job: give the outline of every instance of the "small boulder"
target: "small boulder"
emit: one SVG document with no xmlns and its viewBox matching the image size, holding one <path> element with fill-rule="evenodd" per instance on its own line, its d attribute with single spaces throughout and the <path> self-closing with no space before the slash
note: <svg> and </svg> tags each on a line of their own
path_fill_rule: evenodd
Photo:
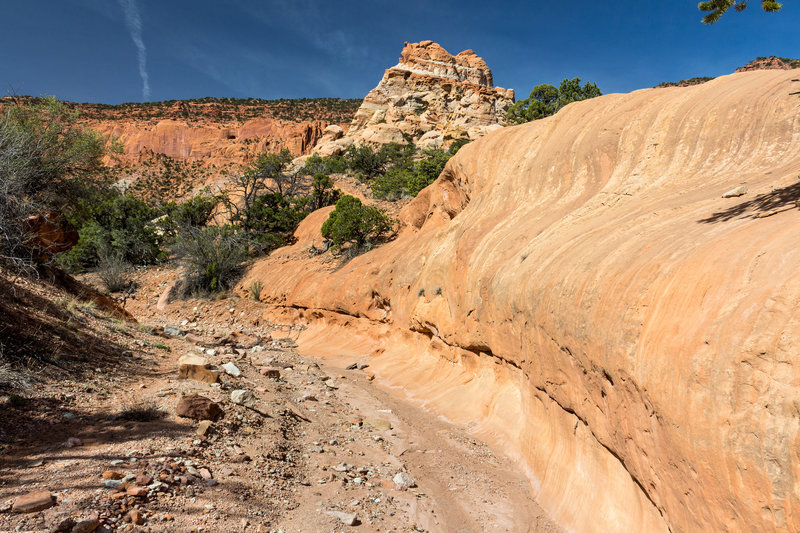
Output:
<svg viewBox="0 0 800 533">
<path fill-rule="evenodd" d="M 47 490 L 39 490 L 24 495 L 17 498 L 12 505 L 12 511 L 18 513 L 29 513 L 41 511 L 49 508 L 55 505 L 55 497 Z"/>
<path fill-rule="evenodd" d="M 135 497 L 143 498 L 146 497 L 148 493 L 148 489 L 145 487 L 131 487 L 127 489 L 126 494 Z"/>
<path fill-rule="evenodd" d="M 199 422 L 198 426 L 195 431 L 197 436 L 205 436 L 208 432 L 213 422 L 209 420 L 204 420 Z"/>
<path fill-rule="evenodd" d="M 125 520 L 136 525 L 142 525 L 144 522 L 141 512 L 137 509 L 131 509 L 125 517 Z"/>
<path fill-rule="evenodd" d="M 178 361 L 179 369 L 178 375 L 179 379 L 190 379 L 206 383 L 216 383 L 218 380 L 218 374 L 208 369 L 208 361 L 202 356 L 191 354 L 187 354 L 180 357 Z"/>
<path fill-rule="evenodd" d="M 242 389 L 240 390 L 235 390 L 231 392 L 231 400 L 234 404 L 247 406 L 252 405 L 255 401 L 255 397 L 251 391 Z"/>
<path fill-rule="evenodd" d="M 240 377 L 242 373 L 240 369 L 239 370 L 233 362 L 229 362 L 222 365 L 222 367 L 226 373 L 234 377 Z"/>
<path fill-rule="evenodd" d="M 380 431 L 386 431 L 391 429 L 391 424 L 389 421 L 382 419 L 366 419 L 362 421 L 364 425 Z"/>
<path fill-rule="evenodd" d="M 121 480 L 124 476 L 120 473 L 113 470 L 107 470 L 102 474 L 102 478 L 105 480 Z"/>
<path fill-rule="evenodd" d="M 199 395 L 194 394 L 181 397 L 176 407 L 176 414 L 179 416 L 189 418 L 196 420 L 208 420 L 215 421 L 222 412 L 221 407 L 217 404 L 209 399 Z"/>
<path fill-rule="evenodd" d="M 89 519 L 78 522 L 72 529 L 71 533 L 91 533 L 98 529 L 100 525 L 100 521 L 97 519 Z"/>
<path fill-rule="evenodd" d="M 404 491 L 416 486 L 416 483 L 410 475 L 404 472 L 399 472 L 394 476 L 393 481 L 396 489 L 399 490 Z"/>
<path fill-rule="evenodd" d="M 345 525 L 350 526 L 354 526 L 358 524 L 357 514 L 346 513 L 340 511 L 326 510 L 325 514 L 336 518 Z"/>
<path fill-rule="evenodd" d="M 281 375 L 279 370 L 278 369 L 270 368 L 262 368 L 260 371 L 261 374 L 270 379 L 280 379 Z"/>
<path fill-rule="evenodd" d="M 742 196 L 747 193 L 748 189 L 747 186 L 743 185 L 738 187 L 737 187 L 726 192 L 722 195 L 722 198 L 729 198 L 738 197 Z"/>
<path fill-rule="evenodd" d="M 173 325 L 165 325 L 163 331 L 165 336 L 174 337 L 183 337 L 184 333 L 179 326 Z"/>
</svg>

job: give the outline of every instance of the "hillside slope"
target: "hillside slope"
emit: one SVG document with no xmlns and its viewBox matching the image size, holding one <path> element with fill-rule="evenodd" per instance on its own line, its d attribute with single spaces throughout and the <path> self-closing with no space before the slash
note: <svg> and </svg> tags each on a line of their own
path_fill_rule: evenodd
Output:
<svg viewBox="0 0 800 533">
<path fill-rule="evenodd" d="M 800 211 L 794 203 L 800 198 L 800 76 L 796 70 L 743 72 L 687 88 L 648 89 L 571 104 L 549 119 L 497 131 L 463 148 L 433 185 L 421 193 L 402 213 L 407 225 L 396 240 L 335 269 L 304 251 L 316 239 L 327 212 L 312 214 L 298 230 L 298 243 L 255 265 L 240 288 L 259 278 L 268 298 L 311 323 L 304 341 L 318 347 L 330 344 L 376 355 L 371 365 L 385 384 L 399 386 L 430 408 L 476 428 L 525 462 L 538 500 L 563 526 L 575 531 L 767 531 L 800 529 L 800 438 L 800 368 L 794 358 L 800 348 Z M 722 194 L 743 184 L 748 188 L 744 197 L 722 198 Z"/>
</svg>

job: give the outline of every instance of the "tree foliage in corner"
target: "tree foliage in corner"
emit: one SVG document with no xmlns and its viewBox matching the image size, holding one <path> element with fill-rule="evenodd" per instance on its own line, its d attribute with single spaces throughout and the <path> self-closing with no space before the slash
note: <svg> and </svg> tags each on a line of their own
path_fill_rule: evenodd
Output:
<svg viewBox="0 0 800 533">
<path fill-rule="evenodd" d="M 50 209 L 61 210 L 76 200 L 76 184 L 93 182 L 102 168 L 101 158 L 106 152 L 104 139 L 97 132 L 81 127 L 77 122 L 77 113 L 53 97 L 46 97 L 29 104 L 13 103 L 0 117 L 0 263 L 18 270 L 31 268 L 35 254 L 30 245 L 25 219 L 32 215 L 41 214 Z"/>
<path fill-rule="evenodd" d="M 528 98 L 515 103 L 507 112 L 507 118 L 511 123 L 520 124 L 554 115 L 562 108 L 570 103 L 597 97 L 603 94 L 596 84 L 588 82 L 581 86 L 581 78 L 563 79 L 558 89 L 550 84 L 542 84 L 535 87 Z"/>
<path fill-rule="evenodd" d="M 747 8 L 748 0 L 707 0 L 699 3 L 698 7 L 700 11 L 707 13 L 702 20 L 704 24 L 713 24 L 718 21 L 720 17 L 732 7 L 737 11 L 741 12 Z M 762 8 L 765 12 L 776 12 L 782 9 L 782 4 L 773 0 L 761 0 Z"/>
</svg>

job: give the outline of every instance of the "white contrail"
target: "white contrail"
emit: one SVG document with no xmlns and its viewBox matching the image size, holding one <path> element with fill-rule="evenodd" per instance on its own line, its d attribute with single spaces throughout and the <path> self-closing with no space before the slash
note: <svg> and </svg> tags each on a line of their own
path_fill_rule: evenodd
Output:
<svg viewBox="0 0 800 533">
<path fill-rule="evenodd" d="M 132 39 L 138 51 L 138 63 L 139 73 L 143 83 L 142 94 L 144 100 L 149 100 L 150 96 L 149 76 L 147 72 L 146 63 L 146 48 L 142 38 L 142 25 L 137 5 L 135 0 L 118 0 L 120 5 L 124 12 L 126 25 Z"/>
</svg>

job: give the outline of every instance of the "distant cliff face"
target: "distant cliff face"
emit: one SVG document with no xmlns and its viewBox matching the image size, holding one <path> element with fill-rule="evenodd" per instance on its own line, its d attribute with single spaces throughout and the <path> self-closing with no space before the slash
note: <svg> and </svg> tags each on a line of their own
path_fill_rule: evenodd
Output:
<svg viewBox="0 0 800 533">
<path fill-rule="evenodd" d="M 265 151 L 276 152 L 286 148 L 296 155 L 307 153 L 320 137 L 328 123 L 319 120 L 294 122 L 271 118 L 255 118 L 242 123 L 207 120 L 182 120 L 166 119 L 151 123 L 140 121 L 133 118 L 121 118 L 112 120 L 87 121 L 87 126 L 106 136 L 113 136 L 123 145 L 123 161 L 135 162 L 154 153 L 164 154 L 174 159 L 199 162 L 216 166 L 244 164 L 257 154 Z"/>
<path fill-rule="evenodd" d="M 438 147 L 460 138 L 476 139 L 506 124 L 506 112 L 514 102 L 514 91 L 494 87 L 491 71 L 483 59 L 470 49 L 453 56 L 433 41 L 423 41 L 419 43 L 406 43 L 398 64 L 386 70 L 378 86 L 368 93 L 352 120 L 347 136 L 339 139 L 326 139 L 314 150 L 323 155 L 338 153 L 354 142 L 378 145 L 393 142 L 405 143 L 408 138 L 424 148 Z"/>
<path fill-rule="evenodd" d="M 205 166 L 245 165 L 255 155 L 264 151 L 275 152 L 287 147 L 295 156 L 307 153 L 318 140 L 327 126 L 337 124 L 347 128 L 359 101 L 334 99 L 296 100 L 210 99 L 128 104 L 113 106 L 93 104 L 74 104 L 86 124 L 106 136 L 114 136 L 123 146 L 122 163 L 135 163 L 155 153 L 183 161 L 198 162 Z"/>
</svg>

